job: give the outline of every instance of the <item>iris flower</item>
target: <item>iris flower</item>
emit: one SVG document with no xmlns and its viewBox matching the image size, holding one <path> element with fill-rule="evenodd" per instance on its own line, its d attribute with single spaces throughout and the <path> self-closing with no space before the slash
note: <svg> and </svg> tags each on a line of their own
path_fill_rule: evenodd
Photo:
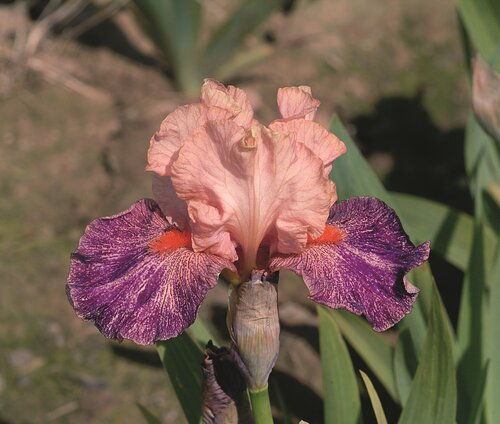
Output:
<svg viewBox="0 0 500 424">
<path fill-rule="evenodd" d="M 205 80 L 198 103 L 181 106 L 168 115 L 150 141 L 147 170 L 153 172 L 153 194 L 156 200 L 142 199 L 120 214 L 94 220 L 87 228 L 72 256 L 67 286 L 68 297 L 78 316 L 93 322 L 106 337 L 120 340 L 129 339 L 139 344 L 147 344 L 177 336 L 194 322 L 198 310 L 208 290 L 215 286 L 223 269 L 234 284 L 248 280 L 253 270 L 277 271 L 281 269 L 291 270 L 302 276 L 313 301 L 334 308 L 342 308 L 366 317 L 376 331 L 384 331 L 410 312 L 419 290 L 404 277 L 411 269 L 423 263 L 429 256 L 429 242 L 415 247 L 405 233 L 395 212 L 377 198 L 357 197 L 337 202 L 336 187 L 329 177 L 333 161 L 346 151 L 345 144 L 313 119 L 320 102 L 312 97 L 310 88 L 305 86 L 280 88 L 277 99 L 281 117 L 266 127 L 255 120 L 246 92 L 232 86 L 226 87 L 215 80 Z"/>
</svg>

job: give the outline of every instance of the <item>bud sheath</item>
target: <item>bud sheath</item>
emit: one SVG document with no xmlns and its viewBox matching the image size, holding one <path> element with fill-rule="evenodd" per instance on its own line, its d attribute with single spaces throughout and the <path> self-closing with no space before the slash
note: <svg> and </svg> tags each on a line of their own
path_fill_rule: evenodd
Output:
<svg viewBox="0 0 500 424">
<path fill-rule="evenodd" d="M 232 289 L 229 299 L 227 322 L 234 349 L 240 360 L 240 365 L 246 377 L 249 389 L 254 391 L 266 388 L 269 375 L 275 364 L 279 351 L 279 337 L 280 329 L 279 324 L 277 294 L 276 285 L 268 280 L 277 280 L 277 274 L 270 274 L 260 270 L 253 270 L 250 280 Z"/>
</svg>

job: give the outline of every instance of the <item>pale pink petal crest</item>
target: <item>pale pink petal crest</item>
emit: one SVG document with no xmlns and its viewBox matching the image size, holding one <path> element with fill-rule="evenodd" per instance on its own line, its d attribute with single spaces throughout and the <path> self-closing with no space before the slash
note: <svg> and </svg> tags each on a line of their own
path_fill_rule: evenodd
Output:
<svg viewBox="0 0 500 424">
<path fill-rule="evenodd" d="M 145 170 L 152 171 L 161 176 L 170 175 L 172 163 L 176 160 L 178 152 L 184 141 L 188 137 L 209 120 L 227 119 L 231 116 L 226 110 L 216 107 L 208 107 L 200 103 L 196 103 L 179 107 L 167 116 L 161 124 L 159 131 L 154 134 L 150 141 L 150 146 L 148 152 L 148 165 Z"/>
<path fill-rule="evenodd" d="M 279 111 L 284 119 L 303 118 L 307 120 L 313 120 L 316 112 L 320 104 L 319 100 L 315 99 L 312 95 L 311 88 L 307 86 L 301 86 L 297 87 L 286 87 L 278 89 L 277 100 Z"/>
<path fill-rule="evenodd" d="M 246 129 L 250 128 L 253 118 L 253 110 L 245 92 L 242 90 L 231 85 L 227 86 L 227 87 L 215 80 L 211 79 L 205 79 L 204 83 L 201 90 L 201 102 L 208 107 L 217 107 L 230 113 L 230 119 L 240 126 Z"/>
<path fill-rule="evenodd" d="M 150 146 L 148 152 L 148 165 L 146 170 L 152 171 L 163 176 L 170 174 L 171 166 L 175 159 L 184 139 L 206 122 L 207 108 L 201 104 L 192 104 L 181 106 L 167 116 L 161 124 L 159 131 L 154 134 L 150 141 Z"/>
<path fill-rule="evenodd" d="M 301 119 L 283 120 L 277 120 L 270 124 L 270 129 L 276 132 L 289 134 L 290 138 L 297 142 L 302 143 L 307 147 L 323 161 L 325 176 L 328 176 L 331 171 L 333 161 L 346 152 L 346 146 L 339 138 L 324 128 L 321 124 L 299 118 Z"/>
</svg>

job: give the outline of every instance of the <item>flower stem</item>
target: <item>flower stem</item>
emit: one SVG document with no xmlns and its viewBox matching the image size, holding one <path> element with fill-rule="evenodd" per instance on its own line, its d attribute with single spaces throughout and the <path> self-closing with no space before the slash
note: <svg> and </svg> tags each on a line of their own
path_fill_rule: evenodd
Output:
<svg viewBox="0 0 500 424">
<path fill-rule="evenodd" d="M 266 387 L 262 389 L 256 390 L 249 390 L 250 398 L 255 424 L 273 424 L 273 420 L 270 403 L 268 389 L 267 384 Z"/>
</svg>

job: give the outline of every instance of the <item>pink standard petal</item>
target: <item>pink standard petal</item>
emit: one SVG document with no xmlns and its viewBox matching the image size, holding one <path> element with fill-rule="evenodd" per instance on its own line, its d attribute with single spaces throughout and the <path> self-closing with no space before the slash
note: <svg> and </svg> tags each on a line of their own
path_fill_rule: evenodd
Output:
<svg viewBox="0 0 500 424">
<path fill-rule="evenodd" d="M 154 134 L 150 141 L 150 147 L 148 151 L 148 165 L 146 169 L 163 176 L 170 175 L 171 166 L 177 157 L 178 152 L 183 143 L 183 140 L 190 135 L 207 121 L 207 108 L 201 104 L 192 104 L 181 106 L 167 116 L 161 124 L 159 131 Z"/>
<path fill-rule="evenodd" d="M 181 106 L 168 115 L 161 124 L 159 131 L 154 134 L 150 141 L 150 146 L 148 152 L 148 165 L 145 170 L 152 171 L 161 176 L 168 176 L 171 172 L 171 166 L 176 159 L 180 148 L 186 139 L 209 120 L 226 119 L 232 117 L 228 111 L 214 106 L 210 108 L 203 104 L 199 103 Z"/>
<path fill-rule="evenodd" d="M 219 256 L 227 258 L 234 263 L 238 258 L 236 251 L 236 246 L 231 237 L 231 233 L 226 228 L 229 218 L 228 216 L 221 215 L 219 209 L 207 203 L 194 200 L 189 202 L 189 215 L 191 219 L 191 226 L 193 229 L 193 245 L 195 250 L 200 251 L 206 251 Z"/>
<path fill-rule="evenodd" d="M 216 285 L 218 274 L 225 268 L 235 269 L 231 263 L 221 258 L 203 253 L 195 253 L 189 248 L 181 246 L 185 236 L 166 221 L 157 204 L 153 200 L 145 199 L 136 203 L 126 211 L 114 216 L 95 220 L 87 228 L 76 251 L 72 255 L 70 271 L 66 287 L 68 297 L 78 316 L 94 322 L 97 327 L 106 337 L 120 340 L 129 339 L 139 344 L 149 344 L 176 336 L 194 322 L 198 309 L 208 290 Z M 165 235 L 172 235 L 173 245 L 180 238 L 181 242 L 177 248 L 157 250 L 151 244 Z"/>
<path fill-rule="evenodd" d="M 325 168 L 325 175 L 328 176 L 331 171 L 333 161 L 346 152 L 346 146 L 339 138 L 324 128 L 321 124 L 303 119 L 293 119 L 291 120 L 278 120 L 270 124 L 270 129 L 277 132 L 289 134 L 294 141 L 302 143 L 307 147 L 322 160 Z"/>
<path fill-rule="evenodd" d="M 290 269 L 301 275 L 309 289 L 310 299 L 333 308 L 343 308 L 359 315 L 364 314 L 376 331 L 383 331 L 395 324 L 410 312 L 419 290 L 406 279 L 405 274 L 428 259 L 429 253 L 429 242 L 416 247 L 411 243 L 394 211 L 377 198 L 352 198 L 334 205 L 326 224 L 335 228 L 335 238 L 319 240 L 310 244 L 301 254 L 271 258 L 270 266 L 272 271 L 280 269 Z"/>
<path fill-rule="evenodd" d="M 181 230 L 189 228 L 189 219 L 186 202 L 178 197 L 172 184 L 171 177 L 165 176 L 161 176 L 154 174 L 152 180 L 152 191 L 154 197 L 168 221 L 172 224 L 176 224 Z"/>
<path fill-rule="evenodd" d="M 303 118 L 307 120 L 313 120 L 316 112 L 320 104 L 319 100 L 312 97 L 311 87 L 306 86 L 301 86 L 297 87 L 286 87 L 278 89 L 277 99 L 278 107 L 281 114 L 284 119 Z"/>
<path fill-rule="evenodd" d="M 248 264 L 244 268 L 255 266 L 257 251 L 264 238 L 273 239 L 272 249 L 283 253 L 298 252 L 305 246 L 308 234 L 315 237 L 321 235 L 331 205 L 336 200 L 335 185 L 323 175 L 323 162 L 302 144 L 271 132 L 257 125 L 253 126 L 251 133 L 245 134 L 242 128 L 229 121 L 210 121 L 185 143 L 173 168 L 172 180 L 179 197 L 187 201 L 192 224 L 194 250 L 205 250 L 233 260 L 236 254 L 235 249 L 229 245 L 228 240 L 232 240 L 239 245 Z M 221 251 L 218 241 L 225 244 L 227 251 Z"/>
<path fill-rule="evenodd" d="M 201 100 L 203 104 L 209 107 L 216 107 L 224 110 L 230 113 L 230 119 L 240 126 L 246 129 L 250 128 L 253 118 L 253 110 L 245 92 L 240 89 L 230 85 L 227 87 L 215 80 L 211 79 L 205 79 L 204 83 L 201 90 Z"/>
</svg>

